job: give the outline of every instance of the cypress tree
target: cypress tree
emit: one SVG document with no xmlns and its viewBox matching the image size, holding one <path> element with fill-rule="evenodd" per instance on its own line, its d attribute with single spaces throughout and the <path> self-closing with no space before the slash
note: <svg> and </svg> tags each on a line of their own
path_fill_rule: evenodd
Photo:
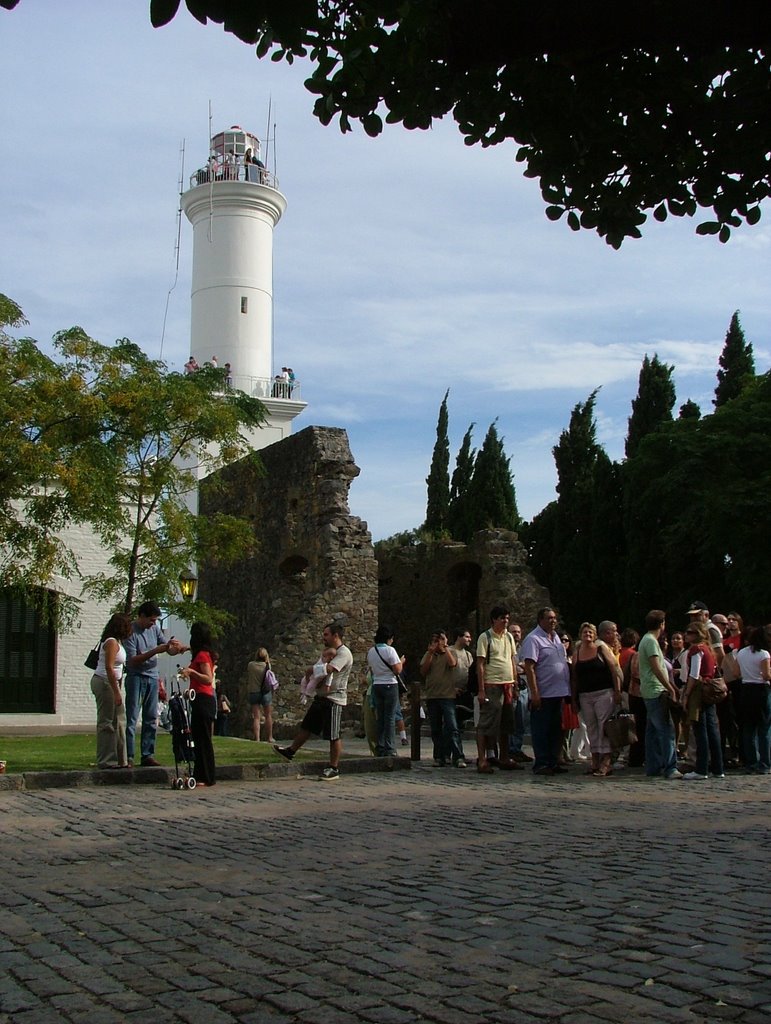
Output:
<svg viewBox="0 0 771 1024">
<path fill-rule="evenodd" d="M 489 428 L 483 444 L 476 458 L 469 488 L 470 528 L 468 536 L 464 539 L 468 540 L 475 531 L 488 528 L 517 529 L 520 522 L 509 459 L 505 454 L 502 440 L 499 435 L 494 421 Z"/>
<path fill-rule="evenodd" d="M 632 459 L 636 453 L 643 437 L 672 421 L 672 411 L 675 401 L 675 388 L 672 379 L 674 367 L 660 362 L 656 353 L 651 360 L 646 354 L 640 371 L 637 397 L 632 401 L 632 414 L 628 421 L 628 432 L 625 445 L 626 459 Z"/>
<path fill-rule="evenodd" d="M 456 462 L 450 485 L 449 515 L 448 524 L 451 537 L 457 540 L 469 540 L 471 526 L 470 519 L 469 489 L 473 473 L 476 453 L 471 446 L 473 429 L 475 424 L 471 423 L 466 432 L 456 458 Z"/>
<path fill-rule="evenodd" d="M 712 404 L 717 408 L 737 397 L 749 379 L 755 376 L 755 364 L 752 344 L 746 341 L 739 319 L 739 314 L 737 310 L 733 315 L 726 335 L 723 349 L 719 359 L 719 368 L 717 374 L 718 382 Z"/>
<path fill-rule="evenodd" d="M 681 420 L 687 420 L 696 421 L 701 418 L 701 410 L 698 404 L 689 398 L 680 408 L 678 418 Z"/>
<path fill-rule="evenodd" d="M 450 501 L 449 462 L 448 414 L 447 405 L 449 393 L 448 388 L 440 406 L 437 427 L 437 433 L 429 475 L 426 479 L 427 489 L 427 509 L 424 529 L 435 537 L 441 536 L 448 528 L 449 507 Z"/>
</svg>

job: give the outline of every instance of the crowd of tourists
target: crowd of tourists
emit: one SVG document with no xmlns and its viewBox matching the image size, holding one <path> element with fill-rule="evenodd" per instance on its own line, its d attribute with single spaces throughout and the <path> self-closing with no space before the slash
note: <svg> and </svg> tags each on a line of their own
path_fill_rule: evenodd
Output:
<svg viewBox="0 0 771 1024">
<path fill-rule="evenodd" d="M 581 623 L 576 640 L 559 627 L 558 613 L 549 606 L 538 611 L 536 626 L 526 636 L 502 603 L 491 610 L 489 627 L 475 639 L 467 628 L 434 630 L 419 664 L 421 691 L 409 713 L 428 717 L 435 766 L 464 769 L 474 762 L 479 775 L 530 768 L 537 777 L 567 773 L 576 762 L 585 762 L 587 775 L 604 779 L 623 768 L 642 768 L 648 777 L 694 781 L 725 777 L 726 768 L 765 775 L 771 773 L 771 638 L 768 626 L 746 627 L 738 612 L 710 615 L 705 603 L 695 601 L 686 609 L 687 627 L 668 632 L 665 612 L 654 609 L 647 614 L 643 636 L 610 620 Z M 215 784 L 212 736 L 215 720 L 231 709 L 217 708 L 216 655 L 208 626 L 195 622 L 188 645 L 166 638 L 158 623 L 160 608 L 146 601 L 133 619 L 115 614 L 104 629 L 91 686 L 97 704 L 97 761 L 100 768 L 133 767 L 137 724 L 141 709 L 140 765 L 156 767 L 155 740 L 158 718 L 158 654 L 192 654 L 181 675 L 194 693 L 191 727 L 195 744 L 195 777 L 204 785 Z M 318 660 L 304 672 L 301 703 L 309 705 L 292 743 L 272 748 L 289 761 L 313 734 L 330 741 L 330 757 L 321 779 L 337 780 L 342 749 L 342 720 L 354 658 L 343 638 L 344 624 L 332 621 L 323 629 Z M 365 723 L 373 755 L 396 757 L 397 733 L 402 746 L 408 743 L 401 702 L 409 691 L 391 625 L 380 625 L 366 659 Z M 255 740 L 265 719 L 268 742 L 273 742 L 272 693 L 276 685 L 267 651 L 260 647 L 247 671 Z M 475 757 L 466 756 L 463 741 L 464 726 L 473 720 Z M 524 747 L 529 735 L 532 755 Z"/>
<path fill-rule="evenodd" d="M 630 628 L 620 632 L 615 622 L 581 623 L 576 641 L 559 626 L 557 611 L 548 607 L 538 611 L 536 627 L 525 636 L 504 605 L 492 608 L 489 627 L 474 642 L 469 629 L 435 630 L 420 663 L 422 705 L 429 721 L 435 766 L 466 768 L 470 762 L 463 747 L 463 724 L 474 717 L 477 773 L 531 769 L 538 776 L 566 773 L 575 762 L 585 762 L 587 775 L 602 779 L 625 767 L 642 767 L 648 777 L 694 781 L 725 777 L 726 767 L 769 775 L 771 730 L 771 660 L 768 628 L 746 628 L 738 612 L 710 617 L 706 604 L 696 601 L 687 610 L 688 627 L 668 633 L 665 612 L 653 609 L 646 618 L 643 636 Z M 399 696 L 403 664 L 393 644 L 393 629 L 382 625 L 368 654 L 369 678 L 368 698 L 375 712 L 376 738 L 372 752 L 384 757 L 396 755 L 396 722 L 403 717 Z M 529 732 L 533 756 L 523 747 Z"/>
</svg>

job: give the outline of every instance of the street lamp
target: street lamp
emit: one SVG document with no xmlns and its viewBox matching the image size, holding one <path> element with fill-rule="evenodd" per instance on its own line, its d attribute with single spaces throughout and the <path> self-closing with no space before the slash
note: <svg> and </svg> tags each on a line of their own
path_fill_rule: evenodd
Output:
<svg viewBox="0 0 771 1024">
<path fill-rule="evenodd" d="M 185 600 L 192 600 L 195 595 L 198 579 L 191 569 L 186 569 L 181 575 L 179 579 L 179 583 L 182 595 Z"/>
</svg>

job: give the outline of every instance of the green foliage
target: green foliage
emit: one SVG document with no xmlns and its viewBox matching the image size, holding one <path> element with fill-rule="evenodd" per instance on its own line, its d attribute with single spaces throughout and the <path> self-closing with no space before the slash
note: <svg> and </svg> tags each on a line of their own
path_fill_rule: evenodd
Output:
<svg viewBox="0 0 771 1024">
<path fill-rule="evenodd" d="M 563 431 L 553 451 L 558 475 L 558 498 L 533 523 L 527 533 L 531 564 L 550 574 L 537 577 L 547 581 L 553 599 L 560 609 L 564 620 L 576 628 L 582 617 L 597 621 L 607 616 L 616 602 L 614 581 L 618 546 L 621 539 L 617 471 L 596 439 L 595 406 L 597 393 L 595 389 L 584 403 L 578 403 L 572 411 L 568 428 Z"/>
<path fill-rule="evenodd" d="M 316 98 L 313 112 L 324 125 L 336 118 L 343 133 L 357 120 L 369 135 L 379 134 L 384 122 L 425 129 L 450 112 L 468 144 L 488 146 L 514 141 L 528 177 L 538 178 L 549 220 L 565 219 L 571 230 L 593 229 L 617 249 L 626 237 L 638 237 L 650 211 L 657 221 L 709 211 L 697 231 L 726 241 L 735 227 L 760 221 L 762 200 L 771 194 L 767 163 L 770 7 L 740 0 L 709 6 L 695 0 L 624 6 L 610 0 L 581 4 L 542 0 L 537 9 L 521 0 L 254 0 L 187 0 L 188 10 L 201 22 L 212 20 L 275 61 L 308 57 L 314 66 L 305 86 Z M 150 0 L 152 25 L 165 25 L 177 14 L 179 0 Z"/>
<path fill-rule="evenodd" d="M 78 571 L 73 553 L 61 540 L 60 531 L 70 523 L 88 523 L 111 552 L 111 571 L 84 579 L 84 589 L 129 612 L 140 597 L 154 599 L 166 609 L 184 615 L 193 611 L 178 600 L 178 578 L 191 565 L 215 557 L 223 562 L 247 551 L 252 535 L 247 523 L 230 516 L 211 521 L 195 515 L 187 506 L 199 478 L 251 451 L 245 432 L 260 426 L 265 416 L 262 404 L 240 392 L 225 388 L 225 371 L 207 367 L 192 376 L 168 372 L 163 362 L 151 360 L 127 338 L 105 347 L 77 327 L 55 335 L 56 359 L 44 355 L 33 340 L 0 335 L 0 585 L 26 590 L 50 586 L 58 575 L 67 579 Z M 20 310 L 10 300 L 1 299 L 0 312 L 7 326 L 24 322 Z M 197 602 L 194 616 L 215 621 L 217 617 Z"/>
<path fill-rule="evenodd" d="M 672 412 L 675 402 L 675 388 L 672 379 L 673 367 L 662 363 L 655 353 L 652 359 L 645 355 L 640 373 L 637 396 L 632 403 L 632 414 L 628 422 L 628 431 L 625 448 L 627 458 L 633 458 L 641 441 L 646 435 L 659 429 L 672 420 Z"/>
<path fill-rule="evenodd" d="M 424 529 L 433 536 L 440 536 L 447 531 L 450 500 L 448 414 L 447 406 L 449 393 L 448 389 L 441 403 L 438 418 L 436 438 L 429 475 L 426 480 L 427 488 L 427 508 Z"/>
<path fill-rule="evenodd" d="M 697 420 L 701 418 L 701 410 L 698 404 L 689 398 L 680 408 L 679 413 L 679 419 L 692 420 Z"/>
<path fill-rule="evenodd" d="M 739 314 L 737 310 L 733 315 L 726 336 L 723 350 L 719 359 L 719 368 L 717 374 L 718 382 L 713 403 L 716 408 L 737 397 L 747 383 L 755 374 L 755 365 L 752 344 L 746 341 L 739 319 Z"/>
<path fill-rule="evenodd" d="M 474 423 L 471 423 L 466 431 L 456 458 L 456 464 L 451 478 L 449 510 L 449 531 L 451 536 L 456 539 L 470 538 L 473 531 L 472 510 L 469 490 L 474 468 L 476 453 L 471 446 Z"/>
<path fill-rule="evenodd" d="M 509 459 L 505 454 L 502 441 L 494 421 L 490 426 L 482 446 L 475 459 L 474 468 L 468 490 L 469 534 L 456 538 L 467 542 L 477 530 L 496 528 L 516 530 L 520 522 Z"/>
<path fill-rule="evenodd" d="M 391 553 L 399 549 L 416 547 L 422 544 L 432 544 L 436 539 L 431 534 L 423 529 L 416 529 L 412 530 L 402 531 L 374 543 L 374 549 L 376 557 L 382 554 Z"/>
</svg>

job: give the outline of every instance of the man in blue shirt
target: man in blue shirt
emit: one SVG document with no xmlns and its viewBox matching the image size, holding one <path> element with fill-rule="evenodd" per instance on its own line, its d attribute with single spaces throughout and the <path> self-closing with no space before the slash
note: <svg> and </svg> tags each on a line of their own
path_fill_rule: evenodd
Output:
<svg viewBox="0 0 771 1024">
<path fill-rule="evenodd" d="M 132 633 L 124 642 L 126 653 L 126 746 L 129 765 L 133 767 L 136 728 L 140 707 L 142 711 L 141 746 L 141 766 L 146 767 L 160 765 L 154 755 L 158 716 L 158 669 L 157 656 L 162 653 L 179 654 L 190 649 L 173 638 L 168 641 L 157 622 L 161 615 L 159 606 L 151 601 L 146 601 L 137 609 L 137 617 L 132 626 Z"/>
</svg>

